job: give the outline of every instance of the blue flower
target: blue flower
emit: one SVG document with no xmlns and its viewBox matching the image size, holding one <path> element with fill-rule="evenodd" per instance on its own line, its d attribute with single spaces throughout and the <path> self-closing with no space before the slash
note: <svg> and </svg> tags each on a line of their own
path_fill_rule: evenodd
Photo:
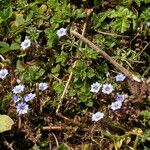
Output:
<svg viewBox="0 0 150 150">
<path fill-rule="evenodd" d="M 56 32 L 58 33 L 56 33 L 59 38 L 67 34 L 67 29 L 63 28 L 61 28 Z"/>
<path fill-rule="evenodd" d="M 19 115 L 27 113 L 28 109 L 29 109 L 29 105 L 25 103 L 21 102 L 19 103 L 18 104 L 16 107 L 17 110 L 16 110 Z"/>
<path fill-rule="evenodd" d="M 119 74 L 115 77 L 116 79 L 116 81 L 124 81 L 126 77 L 124 74 Z"/>
<path fill-rule="evenodd" d="M 8 70 L 6 69 L 1 69 L 0 72 L 0 78 L 3 79 L 7 76 L 5 75 L 8 75 Z"/>
<path fill-rule="evenodd" d="M 20 101 L 22 99 L 18 96 L 14 95 L 12 98 L 12 99 L 15 103 Z"/>
<path fill-rule="evenodd" d="M 122 101 L 115 101 L 117 102 L 113 102 L 110 107 L 112 110 L 116 110 L 121 108 L 122 104 Z"/>
<path fill-rule="evenodd" d="M 31 46 L 31 41 L 27 38 L 29 37 L 25 37 L 25 39 L 21 44 L 21 49 L 25 50 L 27 48 Z"/>
<path fill-rule="evenodd" d="M 20 85 L 15 86 L 12 90 L 14 94 L 16 94 L 20 93 L 24 91 L 25 86 L 20 84 Z"/>
<path fill-rule="evenodd" d="M 48 87 L 47 83 L 42 82 L 40 83 L 39 84 L 39 90 L 43 91 L 47 89 Z"/>
<path fill-rule="evenodd" d="M 96 122 L 103 118 L 104 117 L 104 113 L 100 112 L 98 112 L 92 115 L 92 121 L 96 121 Z"/>
<path fill-rule="evenodd" d="M 119 94 L 117 93 L 115 97 L 115 100 L 118 101 L 122 101 L 123 102 L 127 96 L 126 94 Z"/>
<path fill-rule="evenodd" d="M 114 89 L 112 85 L 110 84 L 104 84 L 102 88 L 102 92 L 106 94 L 110 94 Z"/>
<path fill-rule="evenodd" d="M 97 82 L 95 84 L 94 82 L 91 86 L 91 90 L 90 91 L 94 93 L 98 93 L 102 85 Z"/>
<path fill-rule="evenodd" d="M 24 100 L 27 102 L 34 99 L 36 95 L 34 92 L 34 94 L 30 93 L 28 94 L 27 94 L 24 96 Z"/>
</svg>

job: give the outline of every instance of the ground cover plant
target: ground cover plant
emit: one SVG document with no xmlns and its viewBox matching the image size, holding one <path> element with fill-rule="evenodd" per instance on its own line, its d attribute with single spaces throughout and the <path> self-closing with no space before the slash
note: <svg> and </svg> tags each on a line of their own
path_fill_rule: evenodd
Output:
<svg viewBox="0 0 150 150">
<path fill-rule="evenodd" d="M 0 101 L 0 149 L 3 150 L 103 150 L 146 150 L 150 149 L 149 143 L 150 141 L 150 64 L 150 2 L 149 0 L 84 0 L 27 0 L 0 0 Z"/>
</svg>

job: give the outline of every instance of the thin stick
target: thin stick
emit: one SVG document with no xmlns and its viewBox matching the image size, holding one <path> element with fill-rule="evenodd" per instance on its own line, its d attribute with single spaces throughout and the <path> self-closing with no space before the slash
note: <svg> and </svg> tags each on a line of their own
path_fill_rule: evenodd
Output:
<svg viewBox="0 0 150 150">
<path fill-rule="evenodd" d="M 140 56 L 150 44 L 150 42 L 148 43 L 147 44 L 141 51 L 139 55 Z"/>
<path fill-rule="evenodd" d="M 9 148 L 7 149 L 14 150 L 12 146 L 13 146 L 12 142 L 11 144 L 6 141 L 4 141 L 4 144 Z"/>
<path fill-rule="evenodd" d="M 126 75 L 129 79 L 133 81 L 134 80 L 140 82 L 141 82 L 141 80 L 134 76 L 131 72 L 126 69 L 121 65 L 118 63 L 111 57 L 105 52 L 99 48 L 89 40 L 80 34 L 75 31 L 71 31 L 71 35 L 72 34 L 83 41 L 84 43 L 88 44 L 91 48 L 96 50 L 98 52 L 112 64 L 116 67 L 116 69 L 120 70 L 122 73 Z"/>
<path fill-rule="evenodd" d="M 18 128 L 20 129 L 21 128 L 22 120 L 22 116 L 19 116 L 18 119 Z"/>
<path fill-rule="evenodd" d="M 67 131 L 65 130 L 70 131 L 74 130 L 75 129 L 71 126 L 44 126 L 40 128 L 42 129 L 40 130 L 46 130 L 53 131 L 51 130 L 62 131 Z M 91 132 L 91 127 L 87 127 L 89 128 L 79 128 L 79 130 L 87 132 Z M 96 132 L 98 131 L 93 131 Z"/>
<path fill-rule="evenodd" d="M 74 124 L 78 126 L 81 126 L 82 124 L 78 122 L 75 122 L 75 121 L 64 116 L 60 113 L 59 112 L 60 108 L 62 104 L 63 99 L 67 91 L 72 78 L 73 74 L 72 70 L 69 76 L 68 80 L 66 84 L 63 92 L 59 101 L 59 103 L 56 110 L 56 115 L 60 117 L 61 118 L 62 118 L 67 121 L 69 121 L 69 122 Z M 88 17 L 87 17 L 85 22 L 83 26 L 82 35 L 83 36 L 84 36 L 87 25 Z M 73 65 L 73 69 L 76 65 L 76 60 Z M 80 46 L 82 46 L 82 40 L 80 43 Z M 78 54 L 77 52 L 76 55 Z"/>
<path fill-rule="evenodd" d="M 0 57 L 2 60 L 3 61 L 5 61 L 5 59 L 1 54 Z"/>
<path fill-rule="evenodd" d="M 59 147 L 59 143 L 54 133 L 52 133 L 53 136 L 56 142 L 57 148 Z"/>
<path fill-rule="evenodd" d="M 73 72 L 71 72 L 69 76 L 68 80 L 66 84 L 62 95 L 61 96 L 61 97 L 59 101 L 59 103 L 56 110 L 56 115 L 59 116 L 59 117 L 64 119 L 65 120 L 78 126 L 82 126 L 81 125 L 79 122 L 75 122 L 75 121 L 68 118 L 64 116 L 60 113 L 59 112 L 60 108 L 62 104 L 63 99 L 67 91 L 71 80 L 73 75 Z M 73 69 L 75 67 L 76 63 L 76 61 L 73 65 Z"/>
<path fill-rule="evenodd" d="M 66 93 L 70 82 L 73 74 L 72 71 L 69 76 L 68 80 L 66 84 L 63 92 L 60 99 L 58 106 L 56 110 L 56 114 L 58 114 L 60 108 L 62 103 L 62 101 Z"/>
<path fill-rule="evenodd" d="M 40 129 L 45 130 L 61 130 L 59 131 L 63 130 L 62 126 L 45 126 Z"/>
<path fill-rule="evenodd" d="M 99 31 L 95 31 L 97 32 L 104 35 L 113 36 L 123 38 L 129 38 L 129 36 L 120 35 L 106 32 Z"/>
</svg>

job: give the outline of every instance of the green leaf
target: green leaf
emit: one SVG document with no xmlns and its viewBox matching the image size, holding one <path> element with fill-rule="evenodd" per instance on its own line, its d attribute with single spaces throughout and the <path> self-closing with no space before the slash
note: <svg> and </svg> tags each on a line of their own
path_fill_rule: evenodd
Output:
<svg viewBox="0 0 150 150">
<path fill-rule="evenodd" d="M 58 76 L 61 68 L 59 64 L 56 65 L 56 66 L 51 69 L 51 73 L 55 75 L 56 76 Z"/>
<path fill-rule="evenodd" d="M 87 73 L 87 77 L 90 78 L 94 77 L 95 76 L 95 72 L 94 69 L 90 68 L 88 68 Z"/>
<path fill-rule="evenodd" d="M 21 66 L 22 65 L 22 63 L 18 64 L 20 63 L 17 64 L 20 65 L 20 66 L 18 66 L 18 67 L 20 70 L 21 71 L 23 71 L 23 72 L 20 74 L 20 79 L 23 81 L 31 82 L 32 84 L 32 82 L 37 80 L 41 77 L 42 77 L 45 72 L 45 70 L 38 66 L 34 65 L 27 68 L 26 69 L 25 71 L 22 70 L 24 70 L 24 68 L 22 68 L 23 66 Z M 19 67 L 21 67 L 21 68 L 20 68 Z"/>
<path fill-rule="evenodd" d="M 0 104 L 0 110 L 1 112 L 5 112 L 6 113 L 8 109 L 8 105 L 10 100 L 11 100 L 11 93 L 8 92 L 4 94 L 6 95 L 2 98 L 1 97 Z M 0 89 L 2 89 L 3 88 L 1 84 L 0 85 Z"/>
<path fill-rule="evenodd" d="M 11 130 L 12 126 L 14 123 L 14 122 L 9 116 L 5 115 L 0 115 L 0 133 L 4 132 L 5 131 Z"/>
<path fill-rule="evenodd" d="M 5 42 L 0 42 L 0 53 L 3 54 L 10 51 L 11 50 L 9 44 Z"/>
<path fill-rule="evenodd" d="M 69 149 L 65 144 L 61 144 L 58 149 L 59 150 L 69 150 Z"/>
<path fill-rule="evenodd" d="M 56 63 L 61 63 L 62 66 L 64 66 L 68 58 L 68 53 L 67 53 L 63 51 L 61 51 L 61 54 L 57 54 L 56 57 Z"/>
<path fill-rule="evenodd" d="M 47 3 L 49 8 L 54 9 L 59 5 L 58 0 L 48 0 L 48 2 Z"/>
<path fill-rule="evenodd" d="M 53 29 L 49 28 L 47 28 L 46 30 L 45 28 L 45 33 L 48 40 L 47 41 L 47 46 L 48 48 L 52 48 L 54 45 L 57 39 L 56 33 Z"/>
<path fill-rule="evenodd" d="M 104 20 L 108 17 L 108 13 L 107 12 L 103 12 L 97 15 L 97 14 L 94 15 L 93 20 L 94 28 L 99 28 L 102 24 L 103 22 L 104 24 Z"/>
<path fill-rule="evenodd" d="M 10 17 L 12 16 L 12 7 L 11 6 L 7 6 L 9 7 L 5 8 L 1 11 L 0 12 L 0 18 L 1 18 L 5 21 Z"/>
<path fill-rule="evenodd" d="M 88 106 L 91 107 L 93 105 L 92 100 L 92 96 L 90 92 L 90 88 L 89 84 L 81 82 L 77 82 L 74 86 L 74 88 L 77 92 L 78 99 L 78 103 L 84 103 Z"/>
<path fill-rule="evenodd" d="M 32 148 L 31 150 L 40 150 L 39 145 L 38 147 L 36 143 Z"/>
<path fill-rule="evenodd" d="M 20 49 L 20 45 L 17 43 L 12 43 L 10 47 L 11 50 L 16 50 Z"/>
<path fill-rule="evenodd" d="M 141 115 L 146 119 L 150 120 L 150 111 L 148 110 L 145 110 L 141 111 L 140 115 Z"/>
<path fill-rule="evenodd" d="M 127 8 L 125 7 L 120 6 L 116 8 L 118 9 L 114 10 L 114 9 L 110 11 L 110 18 L 121 18 L 119 17 L 124 18 L 132 18 L 136 19 L 136 15 L 131 11 Z"/>
<path fill-rule="evenodd" d="M 76 9 L 74 6 L 72 9 L 72 17 L 76 18 L 77 19 L 82 18 L 86 16 L 83 9 Z"/>
<path fill-rule="evenodd" d="M 70 88 L 68 92 L 68 95 L 71 96 L 75 96 L 76 94 L 76 90 L 75 90 L 72 88 Z"/>
<path fill-rule="evenodd" d="M 22 26 L 25 22 L 25 19 L 23 18 L 23 14 L 17 14 L 16 17 L 15 24 L 18 28 L 21 24 Z"/>
<path fill-rule="evenodd" d="M 32 80 L 36 80 L 39 79 L 42 75 L 43 77 L 43 75 L 45 72 L 46 71 L 38 66 L 34 65 L 30 67 L 29 66 L 28 71 L 32 78 Z"/>
<path fill-rule="evenodd" d="M 134 0 L 136 4 L 140 7 L 141 3 L 143 0 Z"/>
<path fill-rule="evenodd" d="M 150 7 L 147 9 L 145 9 L 142 13 L 141 12 L 140 19 L 144 19 L 142 20 L 146 21 L 150 20 Z"/>
<path fill-rule="evenodd" d="M 75 68 L 73 69 L 75 76 L 74 81 L 81 79 L 82 81 L 86 79 L 86 75 L 87 67 L 85 63 L 81 61 L 77 61 Z"/>
<path fill-rule="evenodd" d="M 64 89 L 64 85 L 62 83 L 54 82 L 52 86 L 53 86 L 53 88 L 55 91 L 57 95 L 61 95 Z"/>
<path fill-rule="evenodd" d="M 81 48 L 80 50 L 85 57 L 91 59 L 96 59 L 99 54 L 98 52 L 90 48 Z"/>
<path fill-rule="evenodd" d="M 25 65 L 22 61 L 18 60 L 16 66 L 17 71 L 20 73 L 25 71 L 26 70 Z"/>
<path fill-rule="evenodd" d="M 34 27 L 27 27 L 29 28 L 25 31 L 29 34 L 30 34 L 29 38 L 33 41 L 36 41 L 39 37 L 39 31 Z"/>
<path fill-rule="evenodd" d="M 113 30 L 116 31 L 123 33 L 129 29 L 130 25 L 127 19 L 125 18 L 119 18 L 114 21 L 110 23 L 112 24 L 110 24 Z"/>
<path fill-rule="evenodd" d="M 146 130 L 143 135 L 141 139 L 142 142 L 149 141 L 150 141 L 150 130 Z"/>
<path fill-rule="evenodd" d="M 60 2 L 57 1 L 59 0 L 49 0 L 48 3 L 49 8 L 53 10 L 55 12 L 51 18 L 50 17 L 50 22 L 52 26 L 52 29 L 57 29 L 60 25 L 60 24 L 62 25 L 60 26 L 65 25 L 65 23 L 70 23 L 70 18 L 72 15 L 71 11 L 70 4 L 67 3 L 67 0 L 64 0 Z"/>
</svg>

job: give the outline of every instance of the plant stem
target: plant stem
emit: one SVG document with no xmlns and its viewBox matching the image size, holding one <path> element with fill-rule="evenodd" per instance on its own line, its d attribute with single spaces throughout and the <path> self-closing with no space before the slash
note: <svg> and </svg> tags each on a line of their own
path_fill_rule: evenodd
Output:
<svg viewBox="0 0 150 150">
<path fill-rule="evenodd" d="M 95 31 L 97 32 L 104 35 L 113 36 L 123 38 L 129 38 L 129 36 L 120 35 L 112 33 L 105 32 L 99 31 Z"/>
</svg>

